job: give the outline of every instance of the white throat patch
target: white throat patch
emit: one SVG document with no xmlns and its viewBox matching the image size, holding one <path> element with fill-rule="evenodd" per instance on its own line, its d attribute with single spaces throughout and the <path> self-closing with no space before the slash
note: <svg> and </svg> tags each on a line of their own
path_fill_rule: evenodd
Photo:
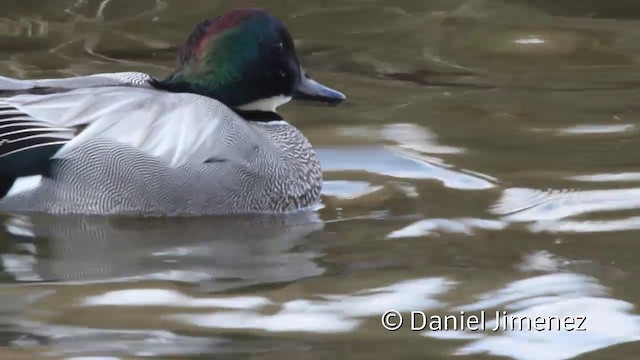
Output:
<svg viewBox="0 0 640 360">
<path fill-rule="evenodd" d="M 272 97 L 258 100 L 238 107 L 241 111 L 255 111 L 276 112 L 276 108 L 290 101 L 292 98 L 287 96 L 279 95 Z"/>
</svg>

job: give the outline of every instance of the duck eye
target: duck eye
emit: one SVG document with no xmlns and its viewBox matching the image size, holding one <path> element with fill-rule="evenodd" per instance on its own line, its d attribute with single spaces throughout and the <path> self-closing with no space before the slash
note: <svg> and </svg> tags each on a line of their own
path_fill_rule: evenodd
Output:
<svg viewBox="0 0 640 360">
<path fill-rule="evenodd" d="M 282 42 L 279 42 L 274 48 L 275 52 L 278 53 L 283 53 L 284 49 L 284 46 Z"/>
</svg>

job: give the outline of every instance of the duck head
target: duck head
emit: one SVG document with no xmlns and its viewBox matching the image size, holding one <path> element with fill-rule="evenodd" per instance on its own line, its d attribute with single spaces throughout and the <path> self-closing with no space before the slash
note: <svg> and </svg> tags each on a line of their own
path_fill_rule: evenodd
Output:
<svg viewBox="0 0 640 360">
<path fill-rule="evenodd" d="M 158 83 L 158 87 L 171 91 L 190 92 L 214 98 L 235 109 L 245 111 L 275 112 L 276 108 L 294 98 L 337 104 L 346 99 L 344 95 L 311 79 L 300 65 L 291 35 L 283 24 L 268 12 L 260 9 L 236 9 L 216 18 L 206 20 L 197 25 L 190 35 L 179 57 L 179 64 L 175 72 L 166 79 Z"/>
</svg>

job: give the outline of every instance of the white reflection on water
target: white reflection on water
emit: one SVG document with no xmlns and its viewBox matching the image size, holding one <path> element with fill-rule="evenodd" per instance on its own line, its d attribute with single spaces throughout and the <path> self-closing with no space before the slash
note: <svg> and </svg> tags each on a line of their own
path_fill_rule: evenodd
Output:
<svg viewBox="0 0 640 360">
<path fill-rule="evenodd" d="M 569 263 L 568 260 L 558 257 L 545 250 L 540 250 L 527 255 L 523 259 L 521 263 L 517 265 L 517 269 L 523 272 L 554 272 L 559 270 L 561 266 Z"/>
<path fill-rule="evenodd" d="M 488 311 L 486 331 L 476 332 L 449 331 L 445 332 L 422 332 L 423 336 L 444 339 L 470 340 L 467 344 L 454 351 L 456 355 L 488 354 L 522 360 L 550 359 L 568 359 L 579 355 L 625 342 L 640 340 L 640 317 L 631 313 L 633 305 L 622 300 L 607 298 L 607 289 L 598 283 L 595 278 L 573 273 L 561 273 L 541 276 L 513 282 L 502 289 L 481 294 L 476 302 L 458 307 L 456 311 Z M 586 317 L 585 323 L 586 331 L 504 331 L 492 332 L 496 325 L 494 310 L 506 310 L 510 316 L 545 317 Z"/>
<path fill-rule="evenodd" d="M 341 135 L 356 138 L 361 138 L 391 141 L 397 144 L 399 148 L 415 152 L 429 154 L 457 154 L 464 153 L 465 149 L 458 147 L 447 146 L 438 143 L 436 134 L 421 125 L 413 123 L 394 123 L 384 125 L 380 128 L 369 126 L 358 126 L 346 127 L 339 129 Z"/>
<path fill-rule="evenodd" d="M 326 196 L 330 196 L 342 199 L 353 199 L 367 195 L 383 189 L 383 186 L 373 186 L 367 182 L 363 181 L 332 180 L 334 181 L 323 181 L 322 194 Z"/>
<path fill-rule="evenodd" d="M 488 230 L 503 230 L 509 223 L 495 220 L 469 218 L 453 219 L 443 219 L 425 219 L 409 225 L 399 230 L 391 232 L 386 238 L 389 239 L 437 235 L 440 233 L 458 233 L 468 235 L 473 235 L 475 229 Z"/>
<path fill-rule="evenodd" d="M 187 307 L 215 307 L 235 309 L 252 309 L 267 305 L 271 302 L 263 297 L 249 296 L 237 297 L 215 298 L 198 299 L 182 294 L 176 290 L 158 289 L 129 289 L 109 292 L 101 295 L 86 298 L 84 302 L 84 306 L 164 306 Z"/>
<path fill-rule="evenodd" d="M 320 295 L 318 300 L 299 299 L 284 302 L 279 311 L 274 314 L 264 314 L 254 311 L 241 311 L 217 312 L 210 314 L 192 314 L 172 315 L 170 318 L 200 327 L 230 329 L 255 329 L 273 332 L 304 332 L 327 333 L 346 332 L 354 330 L 362 323 L 365 317 L 377 317 L 391 309 L 399 311 L 410 311 L 416 309 L 434 309 L 444 305 L 434 298 L 448 291 L 456 283 L 444 278 L 425 278 L 405 281 L 388 286 L 369 289 L 346 295 Z"/>
<path fill-rule="evenodd" d="M 628 172 L 626 173 L 609 173 L 586 175 L 582 175 L 578 176 L 568 177 L 569 180 L 588 182 L 631 182 L 640 181 L 640 172 Z"/>
<path fill-rule="evenodd" d="M 6 231 L 12 234 L 17 236 L 28 237 L 35 237 L 35 235 L 31 229 L 33 225 L 27 216 L 21 216 L 17 215 L 11 217 L 5 221 L 5 227 Z"/>
<path fill-rule="evenodd" d="M 502 289 L 477 296 L 478 300 L 477 302 L 459 307 L 459 310 L 466 311 L 484 310 L 501 306 L 505 306 L 509 309 L 517 309 L 522 308 L 521 303 L 524 300 L 526 304 L 530 299 L 543 297 L 560 298 L 591 296 L 604 296 L 606 293 L 606 289 L 597 283 L 596 279 L 583 275 L 572 273 L 555 273 L 512 282 Z"/>
<path fill-rule="evenodd" d="M 543 317 L 549 316 L 566 317 L 586 316 L 585 324 L 588 331 L 580 332 L 552 331 L 539 332 L 533 331 L 520 331 L 502 332 L 494 336 L 486 336 L 463 347 L 456 352 L 460 355 L 477 354 L 487 352 L 494 355 L 505 356 L 520 360 L 555 359 L 569 359 L 582 354 L 605 348 L 622 343 L 640 340 L 640 316 L 629 314 L 634 306 L 627 302 L 613 299 L 588 297 L 569 299 L 562 299 L 536 306 L 532 306 L 510 314 L 514 316 Z M 487 327 L 493 328 L 496 321 L 492 321 Z"/>
<path fill-rule="evenodd" d="M 491 182 L 474 174 L 449 169 L 438 160 L 419 155 L 413 154 L 396 149 L 383 147 L 360 147 L 358 148 L 336 149 L 319 149 L 317 153 L 325 172 L 352 171 L 364 171 L 397 178 L 422 179 L 431 179 L 441 181 L 446 187 L 464 190 L 482 190 L 496 187 Z"/>
<path fill-rule="evenodd" d="M 309 311 L 292 311 L 285 310 L 273 315 L 265 315 L 255 312 L 218 312 L 206 315 L 178 315 L 169 317 L 169 318 L 197 326 L 208 328 L 235 329 L 253 329 L 262 330 L 270 332 L 298 332 L 331 333 L 348 332 L 353 330 L 360 324 L 359 320 L 346 317 L 341 314 L 334 312 L 316 313 Z"/>
<path fill-rule="evenodd" d="M 613 125 L 609 124 L 605 124 L 601 125 L 594 124 L 592 125 L 580 125 L 567 128 L 559 130 L 558 133 L 564 135 L 594 134 L 622 133 L 632 130 L 636 127 L 632 124 L 617 124 Z"/>
<path fill-rule="evenodd" d="M 521 38 L 514 40 L 514 43 L 521 45 L 537 45 L 544 44 L 545 40 L 541 38 L 534 36 L 529 36 L 531 37 Z"/>
<path fill-rule="evenodd" d="M 397 123 L 393 124 L 388 124 L 383 127 L 380 132 L 383 138 L 398 143 L 399 147 L 417 152 L 436 154 L 456 154 L 463 153 L 464 149 L 456 147 L 441 145 L 437 143 L 437 135 L 433 133 L 426 128 L 416 124 L 408 123 Z"/>
<path fill-rule="evenodd" d="M 504 215 L 503 220 L 517 222 L 522 222 L 548 220 L 556 220 L 593 212 L 635 209 L 640 208 L 640 188 L 579 191 L 563 190 L 553 190 L 545 191 L 523 188 L 511 188 L 505 190 L 502 196 L 490 210 L 493 214 Z"/>
<path fill-rule="evenodd" d="M 5 271 L 13 276 L 16 281 L 41 281 L 42 279 L 34 268 L 37 262 L 36 256 L 30 255 L 4 254 L 0 254 L 0 264 Z"/>
<path fill-rule="evenodd" d="M 542 221 L 536 222 L 528 226 L 528 228 L 531 232 L 538 233 L 546 232 L 551 233 L 561 233 L 565 232 L 580 233 L 611 232 L 631 230 L 636 230 L 640 229 L 640 217 L 630 217 L 623 219 L 592 221 L 570 221 L 566 220 L 562 221 Z"/>
</svg>

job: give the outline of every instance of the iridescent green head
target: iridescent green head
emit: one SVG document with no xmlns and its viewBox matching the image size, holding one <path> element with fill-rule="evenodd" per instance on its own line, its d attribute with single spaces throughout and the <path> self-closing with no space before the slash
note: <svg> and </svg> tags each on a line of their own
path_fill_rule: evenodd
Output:
<svg viewBox="0 0 640 360">
<path fill-rule="evenodd" d="M 179 66 L 173 74 L 163 81 L 159 82 L 158 87 L 171 91 L 190 92 L 214 98 L 233 108 L 243 110 L 266 111 L 275 111 L 276 107 L 295 97 L 332 103 L 339 103 L 345 99 L 344 95 L 310 79 L 300 66 L 292 38 L 284 25 L 268 12 L 258 9 L 237 9 L 229 12 L 222 16 L 204 21 L 195 27 L 179 57 Z"/>
</svg>

